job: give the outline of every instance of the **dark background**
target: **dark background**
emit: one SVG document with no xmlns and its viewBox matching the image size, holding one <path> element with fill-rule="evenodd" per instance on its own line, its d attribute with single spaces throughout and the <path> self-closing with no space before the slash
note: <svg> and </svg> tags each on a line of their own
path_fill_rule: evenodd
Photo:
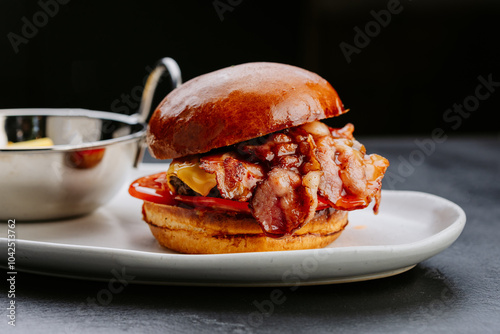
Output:
<svg viewBox="0 0 500 334">
<path fill-rule="evenodd" d="M 13 0 L 0 0 L 0 108 L 41 107 L 73 107 L 133 113 L 137 105 L 140 90 L 151 66 L 161 57 L 170 56 L 177 60 L 182 70 L 184 81 L 204 73 L 235 64 L 253 61 L 269 61 L 293 64 L 316 72 L 331 82 L 351 112 L 329 123 L 334 126 L 341 126 L 347 122 L 354 122 L 357 135 L 391 135 L 395 134 L 428 135 L 438 126 L 451 134 L 499 134 L 499 127 L 495 117 L 500 105 L 500 92 L 494 93 L 466 118 L 461 117 L 460 124 L 444 120 L 445 111 L 474 93 L 480 76 L 500 82 L 499 1 L 401 0 L 398 14 L 391 15 L 391 21 L 358 53 L 353 53 L 349 64 L 338 45 L 343 42 L 354 45 L 355 27 L 364 30 L 367 23 L 374 20 L 371 11 L 379 12 L 387 8 L 389 1 L 346 0 L 282 1 L 221 0 L 155 1 L 106 1 L 60 0 L 63 4 L 50 0 L 31 1 Z M 13 34 L 23 37 L 23 31 L 31 36 L 15 47 L 11 41 Z M 25 27 L 27 22 L 40 25 L 33 31 Z M 164 83 L 159 88 L 163 96 L 169 88 Z M 219 14 L 214 5 L 219 4 Z"/>
</svg>

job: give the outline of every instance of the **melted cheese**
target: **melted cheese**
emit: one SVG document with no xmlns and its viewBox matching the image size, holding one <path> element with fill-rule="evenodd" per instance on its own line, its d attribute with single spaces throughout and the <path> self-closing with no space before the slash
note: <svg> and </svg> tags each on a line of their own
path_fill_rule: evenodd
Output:
<svg viewBox="0 0 500 334">
<path fill-rule="evenodd" d="M 216 176 L 213 174 L 208 173 L 199 167 L 199 159 L 194 159 L 182 162 L 174 161 L 172 162 L 167 172 L 168 185 L 171 191 L 176 192 L 169 179 L 173 176 L 177 177 L 193 190 L 203 196 L 207 196 L 211 189 L 217 185 Z"/>
</svg>

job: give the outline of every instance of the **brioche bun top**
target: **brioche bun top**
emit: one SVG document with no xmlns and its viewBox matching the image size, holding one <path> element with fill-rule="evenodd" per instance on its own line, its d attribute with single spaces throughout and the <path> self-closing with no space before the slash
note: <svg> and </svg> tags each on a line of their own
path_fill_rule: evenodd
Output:
<svg viewBox="0 0 500 334">
<path fill-rule="evenodd" d="M 317 74 L 294 66 L 276 63 L 258 62 L 238 65 L 229 67 L 199 76 L 185 83 L 167 95 L 155 111 L 150 119 L 147 136 L 147 141 L 151 154 L 157 159 L 167 159 L 208 152 L 213 149 L 226 146 L 313 121 L 336 116 L 346 112 L 336 92 L 328 82 Z"/>
</svg>

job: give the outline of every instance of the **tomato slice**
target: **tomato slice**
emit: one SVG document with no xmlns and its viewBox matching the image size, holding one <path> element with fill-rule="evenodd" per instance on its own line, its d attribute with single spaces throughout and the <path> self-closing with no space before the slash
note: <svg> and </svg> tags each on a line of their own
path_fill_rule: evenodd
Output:
<svg viewBox="0 0 500 334">
<path fill-rule="evenodd" d="M 251 213 L 247 202 L 242 202 L 225 199 L 219 198 L 208 197 L 198 196 L 190 196 L 176 195 L 175 199 L 185 204 L 196 207 L 208 208 L 212 209 L 234 211 L 247 213 Z"/>
<path fill-rule="evenodd" d="M 317 211 L 319 211 L 327 208 L 330 207 L 330 204 L 328 204 L 327 200 L 323 197 L 319 195 L 318 196 L 318 204 L 316 210 Z"/>
<path fill-rule="evenodd" d="M 130 185 L 129 190 L 130 195 L 139 199 L 159 204 L 163 204 L 175 206 L 181 203 L 194 207 L 211 209 L 216 210 L 221 210 L 241 212 L 250 214 L 249 202 L 244 202 L 236 201 L 220 198 L 197 196 L 174 195 L 165 184 L 165 172 L 156 174 L 137 179 Z M 318 195 L 318 205 L 316 210 L 322 210 L 330 206 L 326 200 L 322 197 Z"/>
<path fill-rule="evenodd" d="M 159 181 L 164 179 L 166 173 L 160 173 L 151 175 L 137 179 L 129 186 L 129 194 L 134 197 L 142 200 L 160 204 L 173 205 L 177 205 L 179 202 L 175 200 L 175 195 L 171 193 L 169 189 L 164 187 L 163 183 Z"/>
</svg>

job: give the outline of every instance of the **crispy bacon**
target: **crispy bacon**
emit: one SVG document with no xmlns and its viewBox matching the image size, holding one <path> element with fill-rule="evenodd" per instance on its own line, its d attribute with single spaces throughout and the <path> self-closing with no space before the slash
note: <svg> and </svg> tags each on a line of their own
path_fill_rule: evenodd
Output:
<svg viewBox="0 0 500 334">
<path fill-rule="evenodd" d="M 216 175 L 217 182 L 217 186 L 223 198 L 240 201 L 246 201 L 250 199 L 253 190 L 258 182 L 264 179 L 264 169 L 259 165 L 235 158 L 231 152 L 223 154 L 207 156 L 200 159 L 200 167 L 207 172 Z"/>
<path fill-rule="evenodd" d="M 256 217 L 263 230 L 268 236 L 277 237 L 281 237 L 290 235 L 309 221 L 314 215 L 318 204 L 317 193 L 321 172 L 310 172 L 302 178 L 299 173 L 280 167 L 276 167 L 269 172 L 265 181 L 256 188 L 255 193 L 250 202 L 251 213 Z"/>
<path fill-rule="evenodd" d="M 340 168 L 335 161 L 336 151 L 335 147 L 333 145 L 333 139 L 327 135 L 316 140 L 317 149 L 316 156 L 320 163 L 323 174 L 321 178 L 318 190 L 321 196 L 328 200 L 330 204 L 334 204 L 341 198 L 343 189 L 342 181 L 339 176 L 340 174 Z"/>
<path fill-rule="evenodd" d="M 286 161 L 287 158 L 299 158 L 295 156 L 298 145 L 291 140 L 293 139 L 283 132 L 276 133 L 244 142 L 238 145 L 238 150 L 247 155 L 247 158 L 251 161 L 265 162 L 273 166 L 277 165 L 281 161 Z"/>
<path fill-rule="evenodd" d="M 352 134 L 355 127 L 351 124 L 347 124 L 343 129 L 330 129 L 332 135 L 324 135 L 324 129 L 314 131 L 317 148 L 316 154 L 323 172 L 319 187 L 319 193 L 335 208 L 339 210 L 352 210 L 364 208 L 369 205 L 373 198 L 375 199 L 374 211 L 378 212 L 380 196 L 381 181 L 389 163 L 386 159 L 376 154 L 366 155 L 365 147 L 355 140 Z M 320 128 L 327 126 L 318 122 L 314 122 L 316 127 Z"/>
<path fill-rule="evenodd" d="M 240 201 L 249 201 L 250 211 L 267 235 L 274 237 L 283 237 L 291 234 L 309 221 L 313 216 L 318 205 L 318 193 L 322 198 L 322 202 L 338 210 L 353 210 L 367 207 L 374 198 L 374 211 L 377 212 L 380 200 L 381 181 L 389 163 L 386 159 L 376 154 L 366 155 L 365 147 L 353 138 L 354 125 L 348 124 L 342 129 L 333 129 L 320 122 L 316 121 L 241 143 L 221 151 L 200 157 L 200 167 L 207 172 L 216 175 L 218 189 L 222 198 Z"/>
</svg>

